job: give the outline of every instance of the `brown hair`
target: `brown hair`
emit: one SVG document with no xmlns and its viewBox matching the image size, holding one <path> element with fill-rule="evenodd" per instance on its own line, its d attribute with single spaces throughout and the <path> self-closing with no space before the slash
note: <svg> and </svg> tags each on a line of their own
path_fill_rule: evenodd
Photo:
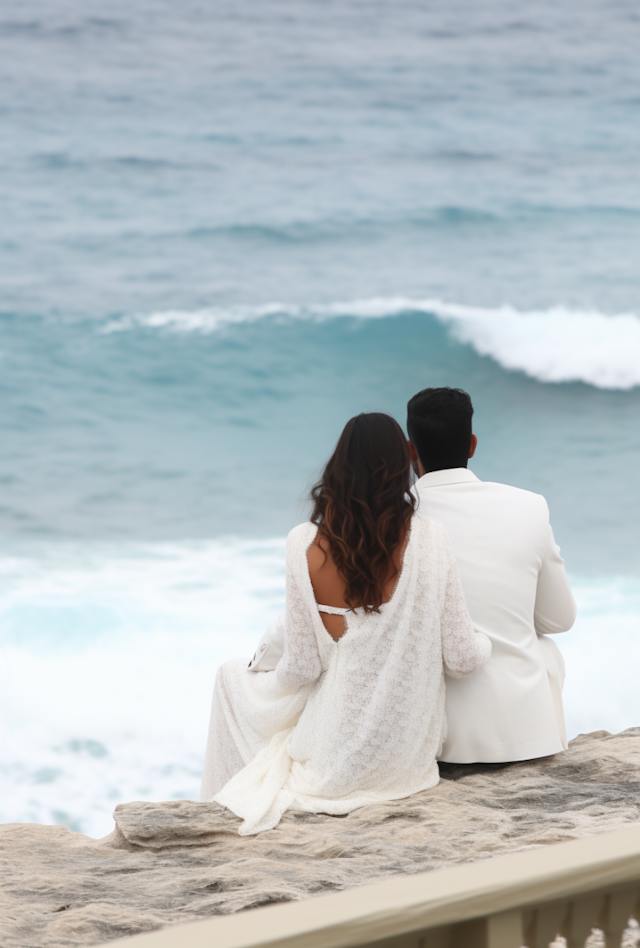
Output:
<svg viewBox="0 0 640 948">
<path fill-rule="evenodd" d="M 311 522 L 318 524 L 318 537 L 326 540 L 336 567 L 346 586 L 345 601 L 352 609 L 362 607 L 366 612 L 379 611 L 385 584 L 398 573 L 392 555 L 403 537 L 416 503 L 411 492 L 411 465 L 408 447 L 401 428 L 391 416 L 381 413 L 361 413 L 348 421 L 318 483 L 312 488 L 311 495 L 314 505 Z"/>
</svg>

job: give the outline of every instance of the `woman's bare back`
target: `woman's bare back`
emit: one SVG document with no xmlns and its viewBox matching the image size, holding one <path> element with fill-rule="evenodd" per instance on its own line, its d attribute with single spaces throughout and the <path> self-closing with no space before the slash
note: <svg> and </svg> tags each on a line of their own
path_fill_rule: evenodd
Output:
<svg viewBox="0 0 640 948">
<path fill-rule="evenodd" d="M 320 604 L 341 608 L 349 608 L 344 598 L 345 584 L 332 558 L 328 542 L 318 535 L 307 551 L 307 558 L 310 577 L 316 601 Z M 407 531 L 393 552 L 395 571 L 391 573 L 385 584 L 383 601 L 387 602 L 392 596 L 402 564 L 407 536 Z M 334 640 L 339 640 L 346 630 L 344 617 L 320 612 L 321 618 L 325 627 Z"/>
</svg>

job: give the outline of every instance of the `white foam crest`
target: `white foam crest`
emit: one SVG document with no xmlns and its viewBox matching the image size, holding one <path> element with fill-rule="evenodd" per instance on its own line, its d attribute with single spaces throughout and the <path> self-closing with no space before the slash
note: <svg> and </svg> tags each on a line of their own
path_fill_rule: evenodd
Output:
<svg viewBox="0 0 640 948">
<path fill-rule="evenodd" d="M 509 306 L 493 309 L 474 308 L 441 303 L 434 312 L 437 317 L 449 323 L 456 338 L 472 345 L 480 355 L 491 357 L 505 369 L 518 370 L 542 382 L 583 382 L 602 389 L 628 390 L 640 384 L 640 319 L 631 313 L 608 316 L 596 311 L 575 311 L 560 306 L 541 311 L 521 312 Z"/>
<path fill-rule="evenodd" d="M 329 318 L 352 317 L 366 319 L 392 317 L 417 312 L 433 316 L 448 325 L 455 338 L 472 346 L 480 355 L 490 357 L 505 369 L 523 373 L 544 383 L 581 382 L 603 389 L 627 390 L 640 385 L 640 319 L 633 313 L 608 315 L 592 310 L 575 310 L 560 306 L 544 310 L 520 311 L 508 305 L 496 308 L 485 308 L 454 304 L 435 299 L 414 299 L 402 297 L 382 297 L 305 306 L 287 305 L 276 303 L 253 307 L 207 308 L 190 311 L 175 310 L 126 316 L 106 324 L 100 332 L 110 333 L 142 327 L 184 333 L 194 332 L 211 333 L 231 325 L 255 322 L 271 315 L 297 319 L 320 320 Z"/>
<path fill-rule="evenodd" d="M 230 325 L 255 322 L 266 317 L 276 315 L 285 315 L 299 318 L 305 314 L 302 307 L 287 307 L 277 303 L 271 303 L 261 306 L 211 307 L 192 310 L 174 310 L 160 311 L 149 314 L 139 313 L 124 316 L 110 321 L 100 328 L 100 333 L 105 335 L 133 330 L 137 328 L 163 329 L 168 331 L 182 333 L 199 332 L 205 334 L 210 334 Z"/>
<path fill-rule="evenodd" d="M 603 729 L 616 733 L 627 728 L 640 726 L 640 692 L 637 681 L 637 669 L 640 663 L 640 579 L 619 577 L 585 578 L 572 576 L 571 583 L 578 608 L 576 623 L 570 631 L 553 637 L 564 655 L 567 672 L 563 695 L 568 738 L 572 738 L 578 734 Z M 621 654 L 625 656 L 623 669 L 620 660 Z"/>
</svg>

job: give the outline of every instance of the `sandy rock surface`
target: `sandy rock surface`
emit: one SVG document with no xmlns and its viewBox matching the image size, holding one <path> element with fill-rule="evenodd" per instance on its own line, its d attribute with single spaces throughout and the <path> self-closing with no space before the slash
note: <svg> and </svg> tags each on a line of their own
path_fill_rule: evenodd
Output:
<svg viewBox="0 0 640 948">
<path fill-rule="evenodd" d="M 397 802 L 360 809 L 343 818 L 288 812 L 277 828 L 255 837 L 238 837 L 239 820 L 218 805 L 183 801 L 121 804 L 115 811 L 116 830 L 99 841 L 57 826 L 9 823 L 0 827 L 0 945 L 4 948 L 37 948 L 95 944 L 168 925 L 370 883 L 393 874 L 422 872 L 613 830 L 640 819 L 640 727 L 613 736 L 603 731 L 577 737 L 567 753 L 535 762 L 472 773 L 452 774 L 435 788 Z"/>
</svg>

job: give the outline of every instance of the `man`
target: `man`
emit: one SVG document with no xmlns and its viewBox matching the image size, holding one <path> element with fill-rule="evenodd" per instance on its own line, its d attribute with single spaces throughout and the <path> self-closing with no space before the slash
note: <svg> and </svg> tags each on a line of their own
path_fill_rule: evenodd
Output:
<svg viewBox="0 0 640 948">
<path fill-rule="evenodd" d="M 419 478 L 415 486 L 421 514 L 440 520 L 447 528 L 455 552 L 470 614 L 476 629 L 485 633 L 492 640 L 492 654 L 488 662 L 467 679 L 447 679 L 446 704 L 448 735 L 440 760 L 452 763 L 507 762 L 552 755 L 567 748 L 561 692 L 564 679 L 564 664 L 556 644 L 545 636 L 569 630 L 575 621 L 576 608 L 559 550 L 552 533 L 546 501 L 541 495 L 501 484 L 480 481 L 466 466 L 476 451 L 477 438 L 472 432 L 473 403 L 465 391 L 448 388 L 431 388 L 420 392 L 408 402 L 407 428 L 412 462 Z"/>
</svg>

